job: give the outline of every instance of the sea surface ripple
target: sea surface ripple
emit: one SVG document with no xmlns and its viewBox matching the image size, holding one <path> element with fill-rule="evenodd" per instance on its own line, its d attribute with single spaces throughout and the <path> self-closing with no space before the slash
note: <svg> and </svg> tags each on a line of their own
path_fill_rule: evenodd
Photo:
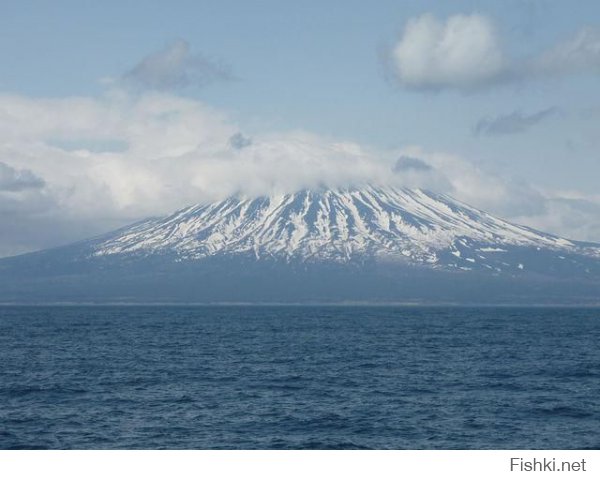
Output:
<svg viewBox="0 0 600 480">
<path fill-rule="evenodd" d="M 0 308 L 0 449 L 526 449 L 600 449 L 600 309 L 565 308 L 494 308 L 283 306 L 5 306 Z"/>
</svg>

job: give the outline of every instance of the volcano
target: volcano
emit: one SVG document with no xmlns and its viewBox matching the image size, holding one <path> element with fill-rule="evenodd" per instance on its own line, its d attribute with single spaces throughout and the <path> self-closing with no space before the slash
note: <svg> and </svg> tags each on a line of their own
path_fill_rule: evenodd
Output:
<svg viewBox="0 0 600 480">
<path fill-rule="evenodd" d="M 191 206 L 165 217 L 145 220 L 99 237 L 61 247 L 0 260 L 0 301 L 20 303 L 40 302 L 289 303 L 308 303 L 529 304 L 600 304 L 600 245 L 570 240 L 512 223 L 446 196 L 422 190 L 369 186 L 363 188 L 310 190 L 252 198 L 234 196 L 219 202 Z"/>
</svg>

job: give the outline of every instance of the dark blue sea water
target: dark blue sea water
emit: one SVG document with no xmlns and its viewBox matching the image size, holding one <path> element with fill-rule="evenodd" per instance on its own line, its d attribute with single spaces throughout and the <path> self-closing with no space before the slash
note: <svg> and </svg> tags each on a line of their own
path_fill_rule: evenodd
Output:
<svg viewBox="0 0 600 480">
<path fill-rule="evenodd" d="M 569 309 L 338 307 L 0 307 L 0 448 L 137 449 L 141 448 L 202 449 L 326 449 L 330 448 L 427 449 L 600 448 L 600 309 Z"/>
</svg>

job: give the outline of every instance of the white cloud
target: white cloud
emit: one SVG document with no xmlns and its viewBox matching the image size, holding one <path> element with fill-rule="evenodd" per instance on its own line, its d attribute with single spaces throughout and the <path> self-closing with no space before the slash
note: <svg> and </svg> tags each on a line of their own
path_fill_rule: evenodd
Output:
<svg viewBox="0 0 600 480">
<path fill-rule="evenodd" d="M 598 28 L 586 27 L 581 29 L 572 36 L 537 54 L 524 58 L 510 58 L 502 48 L 502 43 L 490 18 L 479 14 L 449 16 L 446 20 L 440 20 L 429 13 L 408 21 L 399 40 L 389 53 L 389 67 L 393 78 L 402 87 L 428 90 L 453 89 L 467 91 L 498 85 L 579 74 L 600 74 L 600 32 Z"/>
<path fill-rule="evenodd" d="M 408 21 L 400 40 L 393 49 L 391 55 L 393 72 L 401 85 L 414 88 L 438 89 L 447 87 L 465 89 L 492 82 L 505 70 L 505 61 L 493 26 L 490 20 L 484 16 L 476 14 L 468 15 L 453 15 L 443 22 L 428 14 Z"/>
</svg>

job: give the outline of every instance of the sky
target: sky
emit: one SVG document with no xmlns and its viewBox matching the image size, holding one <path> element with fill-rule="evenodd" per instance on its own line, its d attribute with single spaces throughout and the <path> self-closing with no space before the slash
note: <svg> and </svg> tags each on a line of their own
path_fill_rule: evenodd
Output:
<svg viewBox="0 0 600 480">
<path fill-rule="evenodd" d="M 194 203 L 212 201 L 233 194 L 254 195 L 305 188 L 377 183 L 434 189 L 516 222 L 574 239 L 600 242 L 600 2 L 530 0 L 474 1 L 191 1 L 4 1 L 0 22 L 0 256 L 8 256 L 80 240 L 149 216 L 161 215 Z"/>
</svg>

